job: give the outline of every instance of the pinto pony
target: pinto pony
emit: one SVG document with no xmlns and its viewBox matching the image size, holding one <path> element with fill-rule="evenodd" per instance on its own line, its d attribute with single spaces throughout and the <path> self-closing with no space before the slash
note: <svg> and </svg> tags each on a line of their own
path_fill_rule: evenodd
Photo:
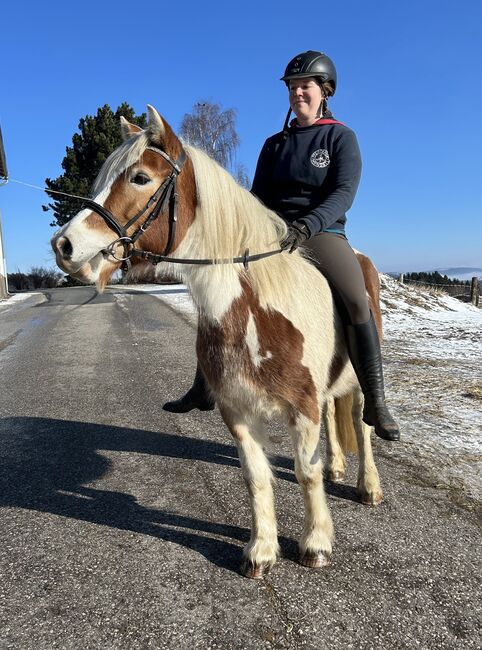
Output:
<svg viewBox="0 0 482 650">
<path fill-rule="evenodd" d="M 363 502 L 376 505 L 383 497 L 370 443 L 370 429 L 362 421 L 363 396 L 347 354 L 342 324 L 334 307 L 331 291 L 324 277 L 300 252 L 275 254 L 246 265 L 231 262 L 249 249 L 253 254 L 279 250 L 279 240 L 286 234 L 286 223 L 235 182 L 230 175 L 201 151 L 183 145 L 160 115 L 149 105 L 149 125 L 144 131 L 122 119 L 123 144 L 107 159 L 93 186 L 94 199 L 53 237 L 52 242 L 59 267 L 72 276 L 87 283 L 95 282 L 101 292 L 123 258 L 137 249 L 164 261 L 162 269 L 178 275 L 187 285 L 198 311 L 197 357 L 222 416 L 235 441 L 249 495 L 252 512 L 252 534 L 243 554 L 242 573 L 248 577 L 260 578 L 275 562 L 279 552 L 270 466 L 264 451 L 267 440 L 264 423 L 276 416 L 288 426 L 294 450 L 295 474 L 304 494 L 305 520 L 299 544 L 300 564 L 318 569 L 328 563 L 332 549 L 333 527 L 324 492 L 319 446 L 320 421 L 323 416 L 327 440 L 326 479 L 333 481 L 344 480 L 345 452 L 359 450 L 358 491 Z M 360 257 L 372 309 L 379 325 L 378 275 L 372 263 L 365 256 Z M 152 218 L 151 203 L 173 173 L 178 185 Z M 198 260 L 224 260 L 222 264 L 194 264 Z M 172 216 L 172 198 L 178 199 Z M 187 262 L 173 265 L 171 258 Z"/>
</svg>

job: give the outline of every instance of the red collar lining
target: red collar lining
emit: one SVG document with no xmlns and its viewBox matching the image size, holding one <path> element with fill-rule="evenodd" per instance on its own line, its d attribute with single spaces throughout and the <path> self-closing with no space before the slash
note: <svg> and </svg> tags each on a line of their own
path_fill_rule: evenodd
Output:
<svg viewBox="0 0 482 650">
<path fill-rule="evenodd" d="M 341 122 L 333 119 L 325 118 L 321 118 L 315 122 L 312 126 L 316 125 L 333 124 L 338 124 L 343 125 L 345 124 Z M 298 127 L 297 121 L 295 117 L 290 123 L 290 127 L 294 127 L 303 128 L 305 127 Z"/>
</svg>

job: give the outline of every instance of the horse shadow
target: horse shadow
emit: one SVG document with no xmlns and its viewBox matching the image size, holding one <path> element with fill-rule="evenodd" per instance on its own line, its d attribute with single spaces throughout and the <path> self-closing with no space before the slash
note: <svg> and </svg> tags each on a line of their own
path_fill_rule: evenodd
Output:
<svg viewBox="0 0 482 650">
<path fill-rule="evenodd" d="M 110 460 L 99 454 L 97 450 L 125 451 L 169 458 L 199 461 L 234 467 L 239 467 L 236 448 L 232 445 L 180 435 L 100 424 L 31 417 L 0 418 L 0 506 L 18 507 L 62 516 L 138 533 L 179 544 L 198 552 L 215 565 L 237 572 L 241 554 L 240 543 L 244 545 L 249 540 L 250 532 L 247 528 L 207 520 L 143 506 L 132 495 L 115 491 L 108 491 L 85 486 L 105 475 L 111 468 Z M 279 455 L 270 458 L 279 479 L 295 482 L 291 460 Z M 327 492 L 339 498 L 357 500 L 355 490 L 348 486 L 327 484 Z M 296 557 L 296 543 L 288 538 L 279 538 L 284 556 Z"/>
</svg>

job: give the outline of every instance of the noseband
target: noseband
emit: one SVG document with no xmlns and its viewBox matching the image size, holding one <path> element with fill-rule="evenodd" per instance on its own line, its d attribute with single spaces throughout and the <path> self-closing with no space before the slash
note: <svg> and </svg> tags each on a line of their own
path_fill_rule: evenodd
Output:
<svg viewBox="0 0 482 650">
<path fill-rule="evenodd" d="M 135 243 L 155 220 L 168 204 L 169 206 L 169 233 L 166 247 L 162 257 L 166 257 L 171 250 L 175 239 L 177 222 L 177 194 L 176 190 L 177 178 L 181 171 L 186 158 L 186 154 L 183 148 L 178 158 L 175 162 L 162 150 L 151 146 L 146 149 L 161 155 L 172 167 L 171 173 L 161 184 L 145 205 L 122 227 L 109 210 L 91 199 L 85 199 L 83 208 L 89 208 L 103 218 L 107 225 L 120 236 L 115 240 L 103 251 L 122 263 L 122 269 L 127 271 L 130 267 L 130 258 L 135 255 L 145 257 L 149 252 L 134 248 Z M 145 220 L 130 237 L 127 233 L 130 227 L 134 225 L 151 207 L 152 210 Z M 124 250 L 123 257 L 118 257 L 114 249 L 117 244 L 121 244 Z"/>
</svg>

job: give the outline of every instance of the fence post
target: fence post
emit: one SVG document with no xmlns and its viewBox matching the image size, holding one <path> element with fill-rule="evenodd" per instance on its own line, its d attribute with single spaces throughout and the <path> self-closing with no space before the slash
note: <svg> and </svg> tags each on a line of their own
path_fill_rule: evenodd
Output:
<svg viewBox="0 0 482 650">
<path fill-rule="evenodd" d="M 404 282 L 404 275 L 402 272 L 399 276 L 399 282 L 403 284 Z"/>
<path fill-rule="evenodd" d="M 472 277 L 471 282 L 471 303 L 475 305 L 476 306 L 478 306 L 479 295 L 478 284 L 478 278 L 476 277 Z"/>
</svg>

